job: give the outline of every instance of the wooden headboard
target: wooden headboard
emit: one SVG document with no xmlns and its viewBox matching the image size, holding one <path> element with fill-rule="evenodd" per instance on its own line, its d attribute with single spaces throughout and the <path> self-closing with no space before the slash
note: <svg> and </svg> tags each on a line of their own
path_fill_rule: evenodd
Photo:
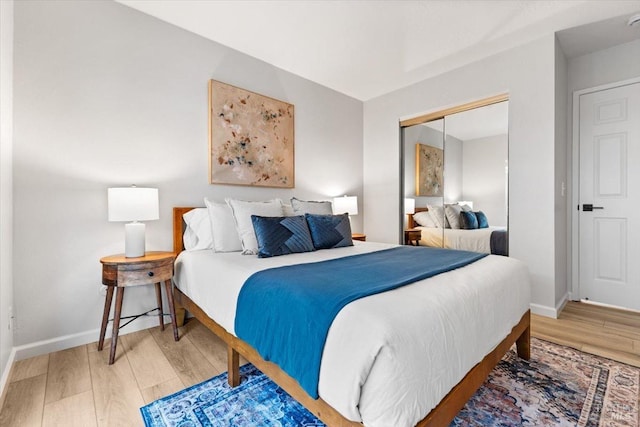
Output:
<svg viewBox="0 0 640 427">
<path fill-rule="evenodd" d="M 183 218 L 183 215 L 196 207 L 173 207 L 173 251 L 176 256 L 184 250 L 183 233 L 184 233 L 185 225 Z"/>
<path fill-rule="evenodd" d="M 413 216 L 415 214 L 407 214 L 408 218 L 407 227 L 408 229 L 412 229 L 416 227 L 418 224 L 414 221 Z M 428 211 L 428 207 L 415 207 L 415 213 L 426 211 Z"/>
</svg>

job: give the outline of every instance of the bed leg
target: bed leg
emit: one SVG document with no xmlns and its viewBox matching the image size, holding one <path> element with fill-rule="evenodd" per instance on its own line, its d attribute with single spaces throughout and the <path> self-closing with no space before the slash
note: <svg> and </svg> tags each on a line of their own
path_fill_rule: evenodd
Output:
<svg viewBox="0 0 640 427">
<path fill-rule="evenodd" d="M 231 387 L 235 387 L 240 384 L 239 363 L 239 353 L 229 345 L 227 346 L 228 360 L 228 382 Z"/>
<path fill-rule="evenodd" d="M 530 326 L 527 327 L 516 341 L 516 345 L 518 357 L 525 360 L 530 360 Z"/>
</svg>

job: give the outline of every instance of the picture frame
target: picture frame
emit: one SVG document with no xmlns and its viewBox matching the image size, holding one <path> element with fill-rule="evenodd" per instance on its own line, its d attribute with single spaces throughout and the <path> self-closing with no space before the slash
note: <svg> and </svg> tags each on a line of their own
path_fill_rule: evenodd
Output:
<svg viewBox="0 0 640 427">
<path fill-rule="evenodd" d="M 444 193 L 443 176 L 444 162 L 443 149 L 420 143 L 416 143 L 416 170 L 415 174 L 416 184 L 416 196 L 443 197 Z"/>
<path fill-rule="evenodd" d="M 209 180 L 211 184 L 220 184 L 283 188 L 295 188 L 294 151 L 294 106 L 295 105 L 211 79 L 208 86 L 209 110 Z"/>
</svg>

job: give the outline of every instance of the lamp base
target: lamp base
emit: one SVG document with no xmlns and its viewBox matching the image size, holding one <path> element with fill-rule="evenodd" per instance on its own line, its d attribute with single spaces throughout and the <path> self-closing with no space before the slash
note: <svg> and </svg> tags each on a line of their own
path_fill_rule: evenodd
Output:
<svg viewBox="0 0 640 427">
<path fill-rule="evenodd" d="M 145 224 L 138 222 L 133 222 L 125 224 L 125 257 L 130 258 L 137 257 L 141 257 L 145 255 Z"/>
</svg>

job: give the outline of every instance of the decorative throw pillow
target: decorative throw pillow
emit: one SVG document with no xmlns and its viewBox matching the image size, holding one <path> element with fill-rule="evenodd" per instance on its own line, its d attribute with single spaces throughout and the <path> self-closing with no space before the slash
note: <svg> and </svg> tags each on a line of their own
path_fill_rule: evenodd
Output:
<svg viewBox="0 0 640 427">
<path fill-rule="evenodd" d="M 252 215 L 260 216 L 283 217 L 282 203 L 280 199 L 276 199 L 265 202 L 255 202 L 231 199 L 227 197 L 226 201 L 232 210 L 236 228 L 239 237 L 242 243 L 243 254 L 248 255 L 254 255 L 258 253 L 258 245 L 251 218 Z"/>
<path fill-rule="evenodd" d="M 185 231 L 183 235 L 184 248 L 188 251 L 210 249 L 213 247 L 213 238 L 211 225 L 207 208 L 195 208 L 183 215 L 183 219 L 186 225 Z"/>
<path fill-rule="evenodd" d="M 436 223 L 439 228 L 449 228 L 449 225 L 445 215 L 444 206 L 428 205 L 428 212 L 430 213 L 432 220 Z"/>
<path fill-rule="evenodd" d="M 350 246 L 353 246 L 349 217 L 347 213 L 339 215 L 324 215 L 304 214 L 307 221 L 312 239 L 315 249 L 326 249 Z"/>
<path fill-rule="evenodd" d="M 217 203 L 205 198 L 204 201 L 207 208 L 209 218 L 210 226 L 213 236 L 213 248 L 214 252 L 234 252 L 242 250 L 242 244 L 237 232 L 232 210 L 226 203 Z"/>
<path fill-rule="evenodd" d="M 291 198 L 291 204 L 293 211 L 295 215 L 313 214 L 324 215 L 332 215 L 332 205 L 330 201 L 306 201 L 298 199 L 294 197 L 295 198 Z"/>
<path fill-rule="evenodd" d="M 463 205 L 460 205 L 463 211 L 469 212 L 473 210 L 472 209 L 469 205 L 465 204 L 461 204 Z"/>
<path fill-rule="evenodd" d="M 451 229 L 461 229 L 460 218 L 460 214 L 463 210 L 461 206 L 456 204 L 445 205 L 445 214 Z"/>
<path fill-rule="evenodd" d="M 438 226 L 434 221 L 428 211 L 423 211 L 413 214 L 413 218 L 415 222 L 419 225 L 424 227 L 437 228 Z"/>
<path fill-rule="evenodd" d="M 478 228 L 487 228 L 489 227 L 488 220 L 485 214 L 481 211 L 476 211 L 478 212 L 474 212 L 476 216 L 478 224 Z"/>
<path fill-rule="evenodd" d="M 462 229 L 468 230 L 473 229 L 477 229 L 478 227 L 478 223 L 477 218 L 474 212 L 470 212 L 462 211 L 460 214 L 460 220 L 462 227 Z"/>
<path fill-rule="evenodd" d="M 258 244 L 258 257 L 263 258 L 305 252 L 309 252 L 314 250 L 313 243 L 306 220 L 304 216 L 274 217 L 265 217 L 252 215 L 251 218 Z"/>
</svg>

